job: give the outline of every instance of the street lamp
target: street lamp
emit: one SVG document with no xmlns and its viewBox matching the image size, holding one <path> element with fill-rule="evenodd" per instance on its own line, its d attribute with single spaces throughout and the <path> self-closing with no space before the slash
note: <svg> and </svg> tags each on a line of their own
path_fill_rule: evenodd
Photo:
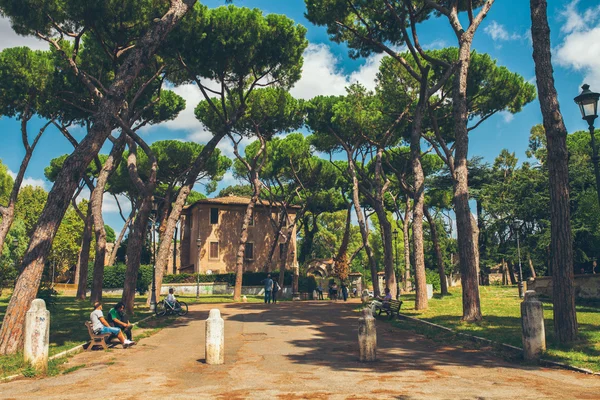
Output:
<svg viewBox="0 0 600 400">
<path fill-rule="evenodd" d="M 152 224 L 152 231 L 153 253 L 153 268 L 152 283 L 150 303 L 150 311 L 154 312 L 156 309 L 157 300 L 156 297 L 156 226 L 158 207 L 156 203 L 153 203 L 151 215 L 149 219 Z"/>
<path fill-rule="evenodd" d="M 598 102 L 600 98 L 600 94 L 589 90 L 589 85 L 585 84 L 582 87 L 583 91 L 580 95 L 574 98 L 574 100 L 579 107 L 582 115 L 582 119 L 586 120 L 589 126 L 589 130 L 591 137 L 592 155 L 592 162 L 594 166 L 597 193 L 599 205 L 600 205 L 600 174 L 598 150 L 595 140 L 594 126 L 594 122 L 598 115 L 597 111 L 598 109 Z"/>
<path fill-rule="evenodd" d="M 518 252 L 519 272 L 519 278 L 518 285 L 519 297 L 522 298 L 524 297 L 524 287 L 523 280 L 522 267 L 521 260 L 520 247 L 519 232 L 518 230 L 516 231 L 517 237 L 517 246 Z"/>
<path fill-rule="evenodd" d="M 398 235 L 399 233 L 397 229 L 394 229 L 393 234 L 394 243 L 395 251 L 395 261 L 394 259 L 395 266 L 396 278 L 397 290 L 396 299 L 399 299 L 400 295 L 400 282 L 399 275 L 400 277 L 398 266 L 398 248 L 397 243 Z"/>
</svg>

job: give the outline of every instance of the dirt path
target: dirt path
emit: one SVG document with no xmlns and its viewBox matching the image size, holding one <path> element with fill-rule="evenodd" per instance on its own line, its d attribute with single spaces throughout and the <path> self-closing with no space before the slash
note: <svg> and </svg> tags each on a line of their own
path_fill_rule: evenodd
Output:
<svg viewBox="0 0 600 400">
<path fill-rule="evenodd" d="M 72 358 L 68 365 L 75 366 L 85 364 L 84 368 L 66 375 L 38 380 L 21 380 L 0 385 L 0 399 L 43 397 L 49 399 L 97 399 L 205 398 L 228 399 L 459 399 L 596 399 L 600 398 L 600 379 L 572 372 L 533 367 L 526 368 L 509 363 L 480 351 L 441 345 L 408 331 L 392 328 L 386 323 L 378 323 L 379 363 L 366 364 L 357 362 L 357 313 L 352 311 L 356 304 L 320 302 L 288 303 L 268 307 L 261 304 L 192 306 L 188 316 L 181 318 L 174 324 L 130 349 L 124 350 L 117 348 L 107 352 L 82 353 Z M 219 367 L 204 364 L 204 324 L 209 308 L 219 307 L 226 321 L 226 364 Z"/>
</svg>

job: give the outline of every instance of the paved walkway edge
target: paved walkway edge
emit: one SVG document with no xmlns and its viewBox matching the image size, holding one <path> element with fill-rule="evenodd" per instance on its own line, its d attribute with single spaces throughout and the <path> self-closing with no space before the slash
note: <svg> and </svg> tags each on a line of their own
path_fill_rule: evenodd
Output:
<svg viewBox="0 0 600 400">
<path fill-rule="evenodd" d="M 49 357 L 49 361 L 70 355 L 76 354 L 82 351 L 84 347 L 88 342 L 86 342 Z M 22 376 L 22 374 L 13 375 L 6 377 L 0 378 L 0 382 L 8 382 L 18 378 Z M 156 318 L 156 315 L 150 315 L 136 322 L 131 325 L 135 326 L 152 318 Z"/>
<path fill-rule="evenodd" d="M 514 353 L 518 353 L 522 355 L 524 349 L 504 343 L 494 341 L 480 337 L 464 333 L 458 332 L 450 328 L 426 321 L 403 314 L 398 314 L 399 318 L 408 320 L 452 333 L 457 336 L 465 338 L 475 342 L 499 347 Z M 542 365 L 556 367 L 582 373 L 591 375 L 600 376 L 600 372 L 595 372 L 591 370 L 574 366 L 567 364 L 540 358 L 539 363 Z"/>
</svg>

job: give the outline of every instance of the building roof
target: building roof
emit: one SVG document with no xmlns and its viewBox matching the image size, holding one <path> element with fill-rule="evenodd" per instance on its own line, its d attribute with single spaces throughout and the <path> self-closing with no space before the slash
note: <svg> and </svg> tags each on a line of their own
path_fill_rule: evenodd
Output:
<svg viewBox="0 0 600 400">
<path fill-rule="evenodd" d="M 231 196 L 218 197 L 216 198 L 202 199 L 185 208 L 191 208 L 197 205 L 204 204 L 229 205 L 240 205 L 247 206 L 250 202 L 250 197 L 230 195 Z M 261 199 L 259 199 L 256 205 L 261 206 L 267 207 L 270 205 L 269 202 Z M 291 205 L 287 207 L 290 209 L 299 209 L 302 207 L 295 205 Z M 282 203 L 276 202 L 272 206 L 280 206 Z"/>
</svg>

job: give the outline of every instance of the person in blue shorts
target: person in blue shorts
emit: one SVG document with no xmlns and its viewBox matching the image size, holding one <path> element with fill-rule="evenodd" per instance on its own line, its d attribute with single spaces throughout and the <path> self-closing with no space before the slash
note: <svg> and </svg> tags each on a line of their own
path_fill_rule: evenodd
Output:
<svg viewBox="0 0 600 400">
<path fill-rule="evenodd" d="M 90 318 L 92 325 L 92 329 L 95 334 L 104 334 L 109 333 L 115 335 L 119 340 L 125 349 L 135 343 L 125 338 L 122 331 L 117 327 L 111 327 L 104 317 L 102 310 L 102 303 L 98 301 L 94 303 L 94 311 L 90 314 Z"/>
</svg>

